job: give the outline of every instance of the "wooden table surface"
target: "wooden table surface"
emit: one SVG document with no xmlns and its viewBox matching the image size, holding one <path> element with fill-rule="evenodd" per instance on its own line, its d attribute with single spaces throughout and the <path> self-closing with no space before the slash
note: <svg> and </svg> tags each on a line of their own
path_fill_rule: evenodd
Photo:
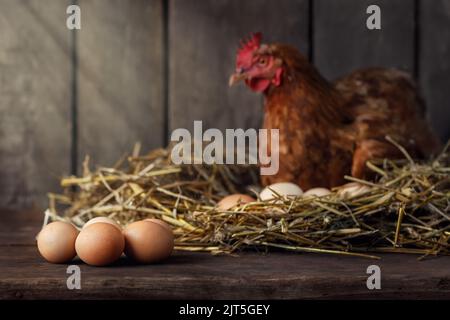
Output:
<svg viewBox="0 0 450 320">
<path fill-rule="evenodd" d="M 154 265 L 133 265 L 123 258 L 111 267 L 91 267 L 76 260 L 72 263 L 81 266 L 81 290 L 68 290 L 66 285 L 68 265 L 49 264 L 40 257 L 35 246 L 34 238 L 40 227 L 43 217 L 35 211 L 14 211 L 0 210 L 0 299 L 337 299 L 435 299 L 450 299 L 450 257 L 441 257 L 420 261 L 412 255 L 383 254 L 381 260 L 371 260 L 360 258 L 327 255 L 274 252 L 266 255 L 254 253 L 242 253 L 238 257 L 226 256 L 213 256 L 207 253 L 195 253 L 177 252 L 166 262 Z M 367 276 L 367 266 L 377 264 L 381 269 L 381 290 L 368 290 L 366 284 Z"/>
</svg>

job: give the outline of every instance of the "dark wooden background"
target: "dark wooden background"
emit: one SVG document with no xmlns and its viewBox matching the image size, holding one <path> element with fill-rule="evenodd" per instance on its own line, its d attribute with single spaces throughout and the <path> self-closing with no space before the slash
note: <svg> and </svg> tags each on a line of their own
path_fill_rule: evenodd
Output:
<svg viewBox="0 0 450 320">
<path fill-rule="evenodd" d="M 304 52 L 327 78 L 331 80 L 356 68 L 368 66 L 399 67 L 415 75 L 427 102 L 430 120 L 443 140 L 450 136 L 450 0 L 168 0 L 80 0 L 82 30 L 69 32 L 66 27 L 66 7 L 75 1 L 59 0 L 0 0 L 0 207 L 45 206 L 46 191 L 58 191 L 58 177 L 78 171 L 84 155 L 89 154 L 97 164 L 111 165 L 137 141 L 141 141 L 144 150 L 166 145 L 172 129 L 180 127 L 191 128 L 194 120 L 204 120 L 204 127 L 231 128 L 258 127 L 262 116 L 262 98 L 241 87 L 228 89 L 227 79 L 234 66 L 234 58 L 239 39 L 253 31 L 263 31 L 267 42 L 280 41 L 292 43 Z M 382 10 L 382 30 L 370 31 L 365 28 L 366 9 L 369 4 L 378 4 Z"/>
</svg>

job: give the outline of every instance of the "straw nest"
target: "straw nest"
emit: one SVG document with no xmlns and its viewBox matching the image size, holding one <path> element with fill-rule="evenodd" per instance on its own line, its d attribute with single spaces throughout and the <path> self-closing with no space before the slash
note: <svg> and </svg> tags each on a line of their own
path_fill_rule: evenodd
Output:
<svg viewBox="0 0 450 320">
<path fill-rule="evenodd" d="M 219 211 L 215 205 L 223 196 L 234 193 L 247 193 L 253 196 L 258 195 L 258 171 L 256 167 L 241 165 L 173 165 L 170 160 L 170 149 L 158 149 L 144 156 L 139 156 L 139 146 L 136 146 L 130 156 L 123 158 L 114 168 L 100 167 L 93 171 L 89 168 L 89 157 L 84 161 L 82 177 L 64 177 L 61 182 L 65 194 L 49 194 L 49 206 L 44 223 L 57 219 L 69 220 L 79 227 L 92 218 L 98 216 L 108 216 L 124 226 L 131 222 L 149 217 L 161 218 L 174 228 L 176 250 L 207 251 L 213 253 L 234 253 L 244 249 L 265 250 L 275 248 L 293 251 L 327 253 L 377 258 L 376 252 L 416 253 L 422 258 L 431 255 L 449 255 L 450 219 L 450 159 L 446 147 L 439 157 L 425 163 L 416 162 L 399 146 L 405 155 L 405 160 L 398 161 L 384 160 L 367 164 L 377 175 L 376 183 L 347 177 L 350 182 L 365 186 L 357 195 L 349 197 L 345 186 L 335 188 L 331 194 L 323 197 L 278 198 L 270 201 L 258 201 L 234 207 L 227 211 Z"/>
</svg>

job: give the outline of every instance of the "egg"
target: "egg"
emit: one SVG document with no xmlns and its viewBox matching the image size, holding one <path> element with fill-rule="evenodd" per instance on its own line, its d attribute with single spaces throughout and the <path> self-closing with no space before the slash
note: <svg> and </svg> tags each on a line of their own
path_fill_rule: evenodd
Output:
<svg viewBox="0 0 450 320">
<path fill-rule="evenodd" d="M 77 236 L 79 232 L 72 224 L 60 221 L 56 221 L 45 226 L 40 232 L 37 237 L 37 242 L 38 250 L 44 259 L 45 258 L 48 262 L 55 263 L 62 263 L 70 261 L 76 256 L 75 243 Z"/>
<path fill-rule="evenodd" d="M 174 245 L 174 239 L 172 231 L 169 232 L 166 228 L 159 223 L 143 220 L 145 221 L 139 221 L 132 223 L 126 227 L 124 231 L 125 241 L 125 252 L 126 256 L 140 263 L 151 263 L 160 261 L 166 259 L 171 255 Z"/>
<path fill-rule="evenodd" d="M 221 210 L 228 210 L 233 207 L 240 204 L 243 204 L 256 201 L 254 198 L 245 194 L 233 194 L 225 197 L 221 199 L 217 205 L 217 208 Z"/>
<path fill-rule="evenodd" d="M 293 183 L 287 182 L 281 182 L 279 183 L 275 183 L 273 184 L 268 186 L 261 191 L 260 196 L 261 200 L 265 201 L 277 198 L 277 194 L 281 196 L 288 197 L 293 197 L 300 196 L 304 193 L 300 187 Z M 274 192 L 271 191 L 273 190 Z"/>
<path fill-rule="evenodd" d="M 168 231 L 172 233 L 172 230 L 170 226 L 164 221 L 160 219 L 150 218 L 148 218 L 143 221 L 147 221 L 151 222 L 156 223 L 162 226 Z"/>
<path fill-rule="evenodd" d="M 82 229 L 77 238 L 75 244 L 76 251 L 80 259 L 86 263 L 95 266 L 104 266 L 112 263 L 118 259 L 123 252 L 125 244 L 124 237 L 119 228 L 110 223 L 98 222 L 90 225 Z"/>
<path fill-rule="evenodd" d="M 322 197 L 330 194 L 331 192 L 330 190 L 326 188 L 322 188 L 318 187 L 319 188 L 313 188 L 306 191 L 303 195 L 305 197 Z"/>
<path fill-rule="evenodd" d="M 101 222 L 102 223 L 108 223 L 116 227 L 121 231 L 122 231 L 120 225 L 110 218 L 106 217 L 96 217 L 89 220 L 89 221 L 84 224 L 83 228 L 85 228 L 92 224 Z"/>
<path fill-rule="evenodd" d="M 353 198 L 361 195 L 370 191 L 372 189 L 368 186 L 360 183 L 355 182 L 351 182 L 343 185 L 338 188 L 337 194 L 340 198 L 344 199 Z"/>
</svg>

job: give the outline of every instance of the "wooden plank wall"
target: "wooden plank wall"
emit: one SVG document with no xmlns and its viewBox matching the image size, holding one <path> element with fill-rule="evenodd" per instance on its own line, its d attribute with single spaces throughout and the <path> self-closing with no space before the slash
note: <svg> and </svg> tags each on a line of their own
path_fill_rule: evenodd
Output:
<svg viewBox="0 0 450 320">
<path fill-rule="evenodd" d="M 46 191 L 58 191 L 58 178 L 79 168 L 84 155 L 89 154 L 97 164 L 111 165 L 139 140 L 145 150 L 165 145 L 172 129 L 182 127 L 191 129 L 194 120 L 203 120 L 205 128 L 245 128 L 258 127 L 262 116 L 262 98 L 243 87 L 227 88 L 227 78 L 234 68 L 234 59 L 239 39 L 254 31 L 263 31 L 266 42 L 279 41 L 292 43 L 311 59 L 330 81 L 359 67 L 378 66 L 403 68 L 416 76 L 429 106 L 429 115 L 441 137 L 446 140 L 450 135 L 450 97 L 447 93 L 450 81 L 450 0 L 279 0 L 78 0 L 82 14 L 82 30 L 71 32 L 65 27 L 67 5 L 74 1 L 40 0 L 0 0 L 0 207 L 45 206 Z M 378 4 L 382 9 L 382 30 L 368 31 L 365 26 L 368 4 Z"/>
<path fill-rule="evenodd" d="M 47 190 L 58 190 L 58 177 L 70 171 L 71 120 L 70 115 L 70 71 L 71 67 L 70 34 L 65 25 L 67 3 L 63 1 L 44 0 L 34 1 L 0 0 L 0 206 L 25 207 L 37 202 L 40 206 L 45 204 L 45 194 Z"/>
<path fill-rule="evenodd" d="M 79 4 L 82 11 L 82 28 L 77 34 L 78 62 L 78 126 L 79 130 L 78 143 L 79 163 L 86 154 L 90 156 L 94 163 L 111 166 L 124 154 L 130 151 L 135 142 L 140 141 L 144 150 L 161 146 L 165 135 L 163 123 L 164 119 L 163 100 L 162 5 L 161 1 L 135 0 L 131 1 L 115 0 L 80 0 Z"/>
<path fill-rule="evenodd" d="M 415 20 L 414 11 L 415 0 L 380 0 L 376 1 L 368 0 L 315 0 L 313 4 L 314 19 L 313 28 L 314 43 L 313 60 L 323 75 L 330 79 L 334 79 L 338 77 L 343 76 L 356 69 L 371 66 L 395 67 L 414 73 Z M 381 7 L 382 30 L 368 30 L 366 26 L 366 8 L 373 3 Z"/>
<path fill-rule="evenodd" d="M 418 12 L 420 23 L 418 42 L 418 66 L 419 82 L 425 99 L 428 104 L 429 115 L 432 122 L 442 140 L 450 139 L 450 30 L 450 0 L 443 0 L 429 1 L 421 0 Z"/>
</svg>

